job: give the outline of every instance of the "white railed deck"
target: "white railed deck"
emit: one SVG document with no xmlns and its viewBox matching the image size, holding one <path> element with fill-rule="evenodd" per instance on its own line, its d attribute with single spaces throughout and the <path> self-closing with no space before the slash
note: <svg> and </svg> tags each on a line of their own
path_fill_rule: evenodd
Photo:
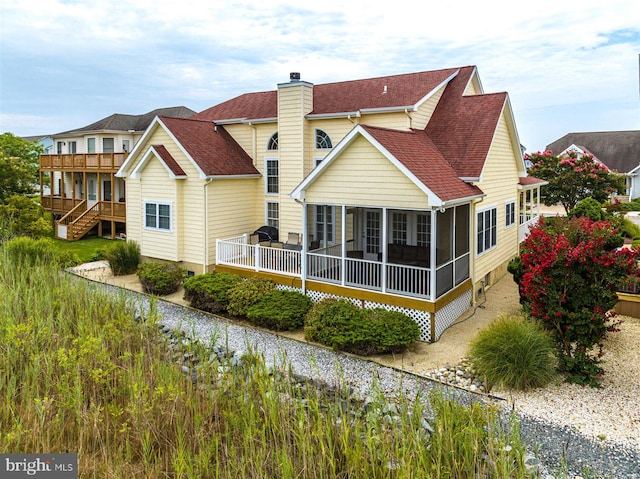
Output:
<svg viewBox="0 0 640 479">
<path fill-rule="evenodd" d="M 323 248 L 306 253 L 307 269 L 306 275 L 307 279 L 375 291 L 385 292 L 424 299 L 431 299 L 431 269 L 413 266 L 389 263 L 385 265 L 381 262 L 327 254 L 329 249 Z M 302 251 L 247 244 L 247 235 L 237 237 L 225 240 L 217 240 L 216 258 L 217 264 L 227 265 L 254 270 L 301 277 Z M 334 254 L 339 248 L 331 248 Z"/>
<path fill-rule="evenodd" d="M 363 289 L 386 292 L 425 299 L 430 299 L 431 273 L 429 269 L 412 266 L 388 263 L 385 270 L 386 274 L 383 278 L 383 264 L 377 261 L 331 256 L 315 253 L 307 253 L 307 278 L 310 279 L 344 285 Z"/>
<path fill-rule="evenodd" d="M 226 240 L 217 240 L 216 257 L 216 263 L 250 269 L 257 271 L 265 271 L 275 273 L 297 276 L 301 276 L 301 252 L 299 251 L 260 245 L 251 245 L 246 242 L 246 235 Z"/>
</svg>

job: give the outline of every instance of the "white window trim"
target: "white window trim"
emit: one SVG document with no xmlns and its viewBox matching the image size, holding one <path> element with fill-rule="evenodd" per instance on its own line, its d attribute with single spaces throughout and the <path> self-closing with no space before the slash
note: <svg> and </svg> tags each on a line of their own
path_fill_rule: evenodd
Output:
<svg viewBox="0 0 640 479">
<path fill-rule="evenodd" d="M 487 207 L 480 210 L 476 210 L 475 215 L 475 254 L 477 258 L 497 248 L 498 242 L 498 210 L 497 205 L 487 206 Z M 491 211 L 496 210 L 496 221 L 495 225 L 496 233 L 496 242 L 488 248 L 484 249 L 480 252 L 478 252 L 478 230 L 479 224 L 478 219 L 478 215 L 482 213 L 484 215 L 487 211 Z M 484 241 L 483 243 L 483 249 L 484 247 Z"/>
<path fill-rule="evenodd" d="M 268 152 L 272 152 L 279 151 L 279 136 L 278 131 L 276 131 L 268 137 L 265 147 L 265 151 Z M 278 136 L 277 145 L 278 148 L 272 149 L 269 148 L 270 143 L 271 145 L 272 138 L 277 135 Z"/>
<path fill-rule="evenodd" d="M 264 158 L 264 176 L 265 180 L 264 189 L 265 195 L 270 197 L 279 195 L 280 185 L 280 180 L 279 157 L 269 156 Z M 278 172 L 277 177 L 278 183 L 277 187 L 278 191 L 276 192 L 268 192 L 268 182 L 269 178 L 268 173 L 268 163 L 271 161 L 276 161 L 278 168 Z"/>
<path fill-rule="evenodd" d="M 505 229 L 510 228 L 516 225 L 517 221 L 517 218 L 518 214 L 516 210 L 516 201 L 517 200 L 513 199 L 505 202 Z M 512 205 L 513 215 L 513 222 L 509 223 L 507 223 L 508 217 L 507 213 L 507 209 L 508 205 Z"/>
<path fill-rule="evenodd" d="M 89 154 L 94 154 L 98 152 L 97 149 L 98 149 L 97 145 L 98 145 L 97 137 L 87 137 L 86 139 L 86 143 L 85 148 L 86 146 L 86 152 Z M 89 152 L 89 140 L 92 140 L 90 139 L 94 140 L 94 152 Z"/>
<path fill-rule="evenodd" d="M 269 225 L 269 204 L 276 204 L 278 209 L 278 224 L 277 228 L 279 231 L 280 227 L 280 213 L 279 202 L 277 201 L 267 201 L 265 202 L 264 215 L 265 220 L 264 223 L 265 225 Z"/>
<path fill-rule="evenodd" d="M 145 230 L 169 233 L 173 233 L 173 207 L 171 202 L 164 201 L 148 200 L 144 200 L 143 205 L 143 209 L 142 216 L 143 226 Z M 158 207 L 158 206 L 163 205 L 169 206 L 169 229 L 161 228 L 159 226 L 153 227 L 147 226 L 146 219 L 146 204 L 154 204 Z M 159 209 L 160 208 L 156 208 L 156 225 L 159 225 Z"/>
<path fill-rule="evenodd" d="M 314 131 L 314 149 L 317 151 L 328 151 L 333 149 L 333 140 L 332 140 L 330 135 L 324 130 L 320 128 L 315 128 Z M 332 145 L 331 147 L 325 148 L 319 148 L 316 146 L 317 144 L 318 131 L 322 131 L 328 138 Z"/>
<path fill-rule="evenodd" d="M 324 244 L 324 238 L 318 238 L 318 225 L 319 221 L 317 211 L 317 207 L 320 206 L 331 208 L 331 214 L 334 221 L 330 224 L 331 228 L 331 234 L 332 240 L 328 241 L 328 245 L 332 245 L 336 244 L 336 207 L 328 205 L 314 205 L 313 210 L 313 238 L 321 241 L 321 244 Z M 326 225 L 326 221 L 324 224 Z"/>
</svg>

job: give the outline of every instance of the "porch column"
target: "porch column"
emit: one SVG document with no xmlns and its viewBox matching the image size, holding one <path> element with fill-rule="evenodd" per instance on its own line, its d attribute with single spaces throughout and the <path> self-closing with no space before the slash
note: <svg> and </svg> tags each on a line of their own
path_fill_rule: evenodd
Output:
<svg viewBox="0 0 640 479">
<path fill-rule="evenodd" d="M 346 283 L 346 268 L 347 264 L 346 259 L 347 254 L 346 235 L 346 205 L 343 204 L 341 207 L 341 284 L 344 286 Z M 327 230 L 327 226 L 325 224 L 325 231 Z M 335 221 L 335 217 L 333 220 Z"/>
<path fill-rule="evenodd" d="M 437 254 L 436 256 L 437 232 L 436 224 L 437 220 L 436 215 L 436 210 L 432 209 L 431 208 L 430 215 L 431 220 L 430 225 L 430 233 L 431 237 L 430 246 L 430 292 L 431 301 L 435 301 L 436 297 L 436 288 Z"/>
<path fill-rule="evenodd" d="M 388 242 L 387 237 L 387 208 L 383 206 L 382 211 L 382 257 L 381 276 L 381 280 L 382 292 L 386 294 L 387 288 L 387 280 L 386 276 L 387 270 L 387 246 Z"/>
<path fill-rule="evenodd" d="M 301 266 L 301 284 L 303 293 L 306 293 L 307 262 L 307 256 L 309 244 L 308 217 L 308 206 L 306 202 L 303 202 L 302 226 L 301 231 L 303 232 L 302 239 Z"/>
</svg>

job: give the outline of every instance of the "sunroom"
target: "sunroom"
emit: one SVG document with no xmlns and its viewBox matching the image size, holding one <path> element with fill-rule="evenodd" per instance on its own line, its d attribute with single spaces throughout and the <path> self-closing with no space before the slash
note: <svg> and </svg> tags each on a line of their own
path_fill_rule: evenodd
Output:
<svg viewBox="0 0 640 479">
<path fill-rule="evenodd" d="M 367 207 L 351 205 L 332 205 L 308 203 L 304 205 L 304 223 L 307 227 L 302 236 L 308 239 L 303 247 L 302 279 L 332 283 L 344 286 L 418 298 L 433 301 L 455 288 L 470 277 L 470 236 L 471 208 L 469 203 L 438 209 L 412 209 L 392 207 Z"/>
</svg>

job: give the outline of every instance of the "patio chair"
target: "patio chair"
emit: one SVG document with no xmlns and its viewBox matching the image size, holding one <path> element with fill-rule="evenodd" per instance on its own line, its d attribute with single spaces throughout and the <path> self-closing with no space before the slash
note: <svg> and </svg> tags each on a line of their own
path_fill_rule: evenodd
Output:
<svg viewBox="0 0 640 479">
<path fill-rule="evenodd" d="M 254 234 L 249 235 L 249 244 L 252 245 L 258 245 L 260 241 L 260 237 L 259 234 L 254 233 Z"/>
<path fill-rule="evenodd" d="M 298 233 L 294 232 L 290 232 L 289 231 L 288 236 L 286 243 L 288 244 L 299 245 L 301 242 L 301 235 Z"/>
</svg>

